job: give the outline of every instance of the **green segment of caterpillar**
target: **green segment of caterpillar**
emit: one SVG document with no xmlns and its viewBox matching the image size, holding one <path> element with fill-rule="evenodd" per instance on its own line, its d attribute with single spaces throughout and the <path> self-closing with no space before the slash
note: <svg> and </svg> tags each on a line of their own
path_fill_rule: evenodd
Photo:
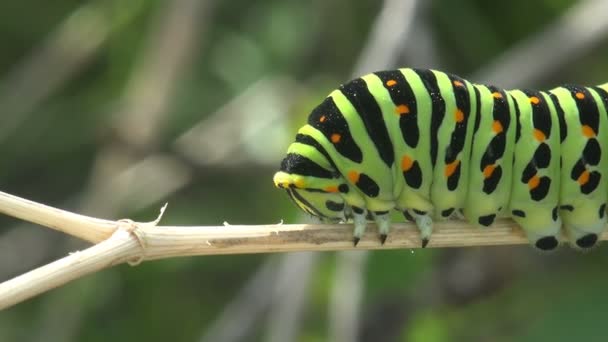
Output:
<svg viewBox="0 0 608 342">
<path fill-rule="evenodd" d="M 433 221 L 462 217 L 481 228 L 491 226 L 497 217 L 511 217 L 521 226 L 533 246 L 542 250 L 552 250 L 558 247 L 562 229 L 571 245 L 584 249 L 594 247 L 606 225 L 606 203 L 608 195 L 608 179 L 604 174 L 608 168 L 608 84 L 592 87 L 569 85 L 546 91 L 524 90 L 503 90 L 496 87 L 472 83 L 457 76 L 433 70 L 404 68 L 368 74 L 340 86 L 312 110 L 307 123 L 298 132 L 274 178 L 275 185 L 285 190 L 297 206 L 309 214 L 331 222 L 352 220 L 354 224 L 354 244 L 363 236 L 368 221 L 375 221 L 379 228 L 380 240 L 383 244 L 389 235 L 391 210 L 401 211 L 407 220 L 414 221 L 420 231 L 423 248 L 432 239 Z"/>
</svg>

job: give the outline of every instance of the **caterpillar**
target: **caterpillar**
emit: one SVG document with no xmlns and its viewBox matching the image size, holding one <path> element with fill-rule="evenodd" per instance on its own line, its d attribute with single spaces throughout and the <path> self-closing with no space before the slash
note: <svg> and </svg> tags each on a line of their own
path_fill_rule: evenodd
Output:
<svg viewBox="0 0 608 342">
<path fill-rule="evenodd" d="M 477 226 L 490 227 L 497 217 L 511 217 L 523 230 L 532 245 L 543 251 L 557 249 L 562 229 L 570 245 L 584 250 L 595 246 L 606 224 L 606 205 L 608 194 L 608 182 L 604 174 L 608 168 L 608 83 L 593 87 L 566 85 L 547 91 L 527 90 L 504 90 L 491 85 L 475 84 L 455 75 L 429 69 L 402 68 L 368 74 L 344 84 L 332 92 L 310 113 L 306 125 L 301 127 L 273 179 L 276 186 L 285 190 L 293 202 L 305 212 L 329 222 L 352 220 L 354 224 L 354 245 L 358 243 L 364 232 L 368 221 L 376 221 L 380 240 L 384 245 L 390 229 L 390 211 L 398 210 L 420 230 L 422 247 L 427 245 L 432 234 L 434 220 L 462 218 Z"/>
</svg>

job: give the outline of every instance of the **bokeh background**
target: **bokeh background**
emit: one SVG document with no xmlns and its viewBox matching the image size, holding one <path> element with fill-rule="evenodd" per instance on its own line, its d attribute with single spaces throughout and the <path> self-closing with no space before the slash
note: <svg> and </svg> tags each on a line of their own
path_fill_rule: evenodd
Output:
<svg viewBox="0 0 608 342">
<path fill-rule="evenodd" d="M 504 87 L 545 88 L 564 83 L 596 84 L 608 81 L 608 0 L 530 0 L 496 1 L 469 0 L 261 1 L 56 0 L 51 3 L 28 0 L 0 1 L 0 190 L 75 212 L 111 219 L 153 220 L 164 202 L 170 203 L 162 223 L 169 225 L 199 225 L 289 223 L 305 221 L 283 193 L 272 187 L 271 177 L 297 128 L 302 125 L 310 109 L 335 87 L 356 75 L 397 66 L 430 67 L 452 72 L 476 81 Z M 583 254 L 564 249 L 546 256 L 524 246 L 476 248 L 193 257 L 146 262 L 134 268 L 124 264 L 86 277 L 0 312 L 0 341 L 474 341 L 603 340 L 608 309 L 608 251 L 605 246 Z M 0 282 L 89 246 L 63 234 L 6 217 L 0 217 Z"/>
</svg>

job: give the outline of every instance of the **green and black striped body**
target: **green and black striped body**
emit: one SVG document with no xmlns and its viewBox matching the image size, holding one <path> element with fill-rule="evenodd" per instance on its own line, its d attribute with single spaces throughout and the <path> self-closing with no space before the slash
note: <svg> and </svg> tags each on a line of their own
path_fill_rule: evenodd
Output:
<svg viewBox="0 0 608 342">
<path fill-rule="evenodd" d="M 490 226 L 497 217 L 510 216 L 521 226 L 535 246 L 544 250 L 556 249 L 562 224 L 571 242 L 581 248 L 592 248 L 605 226 L 608 183 L 603 171 L 608 170 L 608 83 L 597 87 L 565 86 L 548 91 L 518 90 L 507 91 L 491 86 L 475 84 L 453 75 L 433 70 L 400 69 L 369 74 L 344 84 L 330 94 L 309 116 L 307 125 L 301 128 L 274 178 L 275 185 L 285 189 L 298 206 L 312 215 L 332 220 L 354 219 L 356 243 L 362 235 L 368 219 L 376 220 L 383 243 L 390 227 L 389 210 L 402 211 L 406 218 L 415 221 L 422 234 L 423 244 L 430 238 L 433 220 L 461 217 L 481 226 Z"/>
</svg>

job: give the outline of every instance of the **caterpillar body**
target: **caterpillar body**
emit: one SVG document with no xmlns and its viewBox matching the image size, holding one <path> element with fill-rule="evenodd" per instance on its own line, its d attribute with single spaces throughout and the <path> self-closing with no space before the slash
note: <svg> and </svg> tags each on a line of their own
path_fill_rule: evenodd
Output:
<svg viewBox="0 0 608 342">
<path fill-rule="evenodd" d="M 525 90 L 505 90 L 492 86 L 473 83 L 454 75 L 434 70 L 405 68 L 368 74 L 340 86 L 312 111 L 305 126 L 301 127 L 274 177 L 274 185 L 285 190 L 298 207 L 310 214 L 333 222 L 353 219 L 355 246 L 364 233 L 367 220 L 377 222 L 382 243 L 386 240 L 390 227 L 389 211 L 397 210 L 418 226 L 424 248 L 431 237 L 433 220 L 464 217 L 471 223 L 483 227 L 490 226 L 497 217 L 512 217 L 525 232 L 532 245 L 542 250 L 553 250 L 560 244 L 558 239 L 562 228 L 571 245 L 585 249 L 595 246 L 606 224 L 608 149 L 608 83 L 593 87 L 566 85 L 547 91 Z"/>
</svg>

